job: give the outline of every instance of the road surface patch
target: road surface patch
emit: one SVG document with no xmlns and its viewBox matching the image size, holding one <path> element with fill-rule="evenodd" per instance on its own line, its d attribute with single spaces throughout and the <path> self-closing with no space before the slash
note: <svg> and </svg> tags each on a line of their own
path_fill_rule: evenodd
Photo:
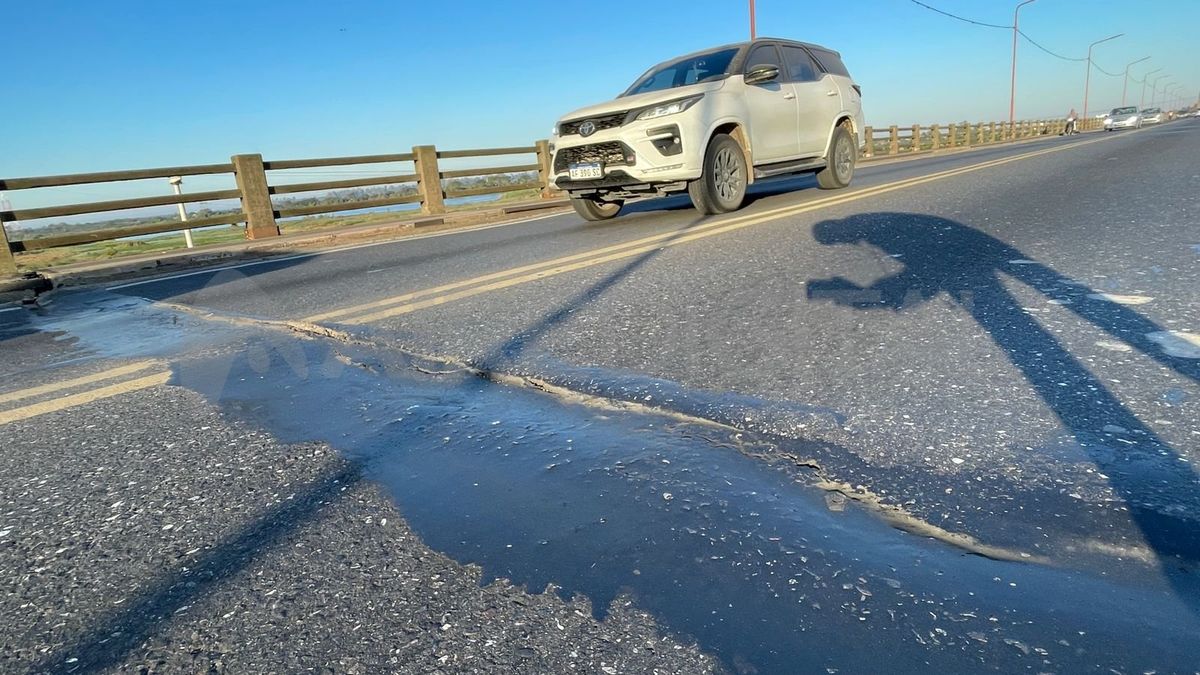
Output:
<svg viewBox="0 0 1200 675">
<path fill-rule="evenodd" d="M 1172 330 L 1153 332 L 1146 335 L 1148 339 L 1158 344 L 1166 354 L 1179 358 L 1200 359 L 1200 334 Z"/>
<path fill-rule="evenodd" d="M 1104 293 L 1096 293 L 1087 295 L 1088 299 L 1112 302 L 1117 304 L 1134 306 L 1139 305 L 1146 304 L 1153 301 L 1154 297 L 1135 295 L 1123 295 Z"/>
</svg>

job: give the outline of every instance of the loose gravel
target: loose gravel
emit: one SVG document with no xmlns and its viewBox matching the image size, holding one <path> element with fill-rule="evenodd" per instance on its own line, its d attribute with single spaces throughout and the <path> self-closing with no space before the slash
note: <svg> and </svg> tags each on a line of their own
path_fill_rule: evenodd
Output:
<svg viewBox="0 0 1200 675">
<path fill-rule="evenodd" d="M 528 592 L 502 580 L 481 587 L 479 569 L 458 564 L 424 545 L 385 495 L 331 448 L 320 444 L 284 445 L 258 430 L 228 420 L 191 391 L 163 386 L 0 428 L 0 671 L 169 673 L 282 672 L 359 673 L 579 672 L 700 673 L 720 670 L 719 663 L 693 645 L 664 634 L 631 598 L 618 598 L 603 621 L 595 620 L 586 598 L 565 601 L 553 592 Z"/>
</svg>

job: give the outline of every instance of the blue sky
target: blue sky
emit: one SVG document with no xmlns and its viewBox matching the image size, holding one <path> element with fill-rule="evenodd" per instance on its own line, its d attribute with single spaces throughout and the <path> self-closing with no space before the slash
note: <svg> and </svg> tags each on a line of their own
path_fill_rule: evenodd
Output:
<svg viewBox="0 0 1200 675">
<path fill-rule="evenodd" d="M 432 143 L 446 149 L 522 144 L 546 137 L 555 117 L 568 109 L 610 98 L 653 62 L 696 49 L 744 39 L 748 32 L 746 0 L 669 0 L 623 4 L 550 0 L 400 2 L 225 0 L 109 3 L 51 1 L 7 4 L 3 16 L 8 67 L 3 77 L 4 135 L 0 157 L 0 175 L 8 177 L 225 161 L 234 153 L 259 152 L 270 159 L 405 151 L 414 144 Z M 852 3 L 758 0 L 758 33 L 823 43 L 841 52 L 863 91 L 868 122 L 877 125 L 1000 119 L 1007 117 L 1011 32 L 959 23 L 902 0 L 862 0 Z M 1196 57 L 1196 26 L 1200 24 L 1200 0 L 1149 2 L 1094 0 L 1038 0 L 1022 9 L 1022 28 L 1041 44 L 1066 55 L 1082 57 L 1091 41 L 1122 31 L 1126 36 L 1097 47 L 1094 61 L 1113 73 L 1147 54 L 1154 60 L 1134 67 L 1136 76 L 1158 66 L 1194 95 L 1200 86 L 1200 61 Z M 1084 64 L 1059 61 L 1021 42 L 1017 117 L 1055 117 L 1083 104 Z M 145 191 L 141 189 L 87 187 L 9 194 L 17 208 Z M 927 0 L 928 4 L 986 22 L 1009 25 L 1014 3 L 1007 0 Z M 1122 80 L 1093 73 L 1090 110 L 1120 104 Z M 623 9 L 619 21 L 604 15 L 610 7 Z M 1142 88 L 1131 83 L 1134 103 Z"/>
</svg>

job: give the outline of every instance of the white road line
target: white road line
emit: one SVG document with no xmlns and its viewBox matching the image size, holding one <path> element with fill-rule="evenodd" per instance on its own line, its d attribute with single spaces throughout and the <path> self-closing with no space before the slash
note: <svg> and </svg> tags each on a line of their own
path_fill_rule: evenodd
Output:
<svg viewBox="0 0 1200 675">
<path fill-rule="evenodd" d="M 267 265 L 385 245 L 401 243 L 411 241 L 478 232 L 503 227 L 528 223 L 559 216 L 570 215 L 567 213 L 552 213 L 539 216 L 523 219 L 409 236 L 395 239 L 344 246 L 306 253 L 265 259 L 232 265 L 208 268 L 166 276 L 130 282 L 107 287 L 105 290 L 112 291 L 144 285 L 170 281 L 195 276 L 262 265 Z"/>
</svg>

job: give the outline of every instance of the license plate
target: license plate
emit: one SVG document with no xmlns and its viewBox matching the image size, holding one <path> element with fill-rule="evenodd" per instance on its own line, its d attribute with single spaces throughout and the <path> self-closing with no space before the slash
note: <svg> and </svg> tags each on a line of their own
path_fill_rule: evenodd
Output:
<svg viewBox="0 0 1200 675">
<path fill-rule="evenodd" d="M 589 163 L 584 163 L 570 164 L 568 167 L 570 180 L 585 180 L 600 179 L 604 177 L 603 168 L 603 164 L 599 162 L 593 162 Z"/>
</svg>

